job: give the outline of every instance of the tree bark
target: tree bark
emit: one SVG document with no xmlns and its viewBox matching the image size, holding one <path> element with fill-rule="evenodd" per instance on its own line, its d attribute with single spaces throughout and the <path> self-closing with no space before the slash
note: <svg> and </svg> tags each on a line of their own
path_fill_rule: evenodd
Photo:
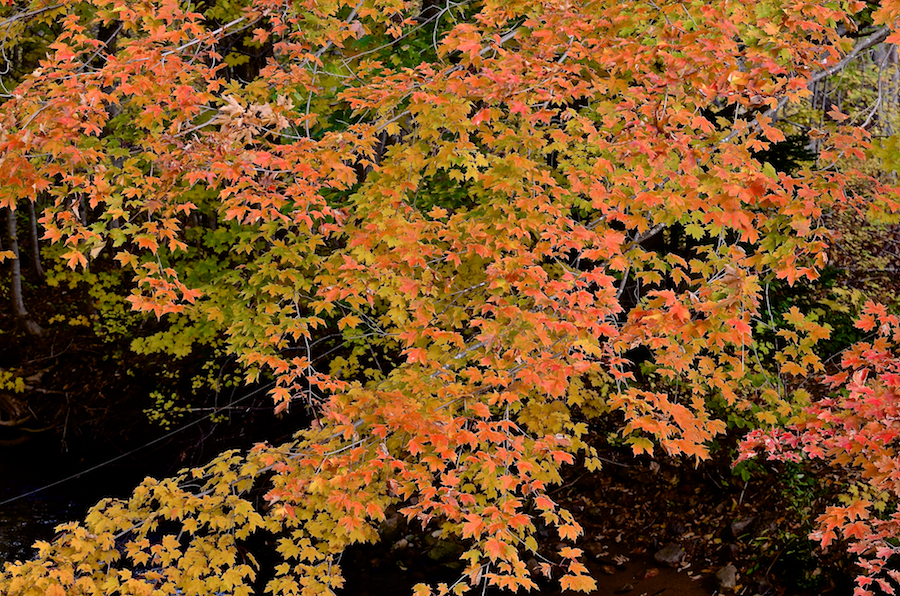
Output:
<svg viewBox="0 0 900 596">
<path fill-rule="evenodd" d="M 37 226 L 37 219 L 33 202 L 29 200 L 28 205 L 30 219 L 31 245 L 34 269 L 37 276 L 42 283 L 45 278 L 45 273 L 42 266 L 40 258 L 40 247 Z"/>
<path fill-rule="evenodd" d="M 11 208 L 7 208 L 7 219 L 10 250 L 15 256 L 11 261 L 11 279 L 13 308 L 16 318 L 27 332 L 32 335 L 40 335 L 43 330 L 31 317 L 26 308 L 23 300 L 21 266 L 20 253 L 17 240 L 15 211 Z"/>
</svg>

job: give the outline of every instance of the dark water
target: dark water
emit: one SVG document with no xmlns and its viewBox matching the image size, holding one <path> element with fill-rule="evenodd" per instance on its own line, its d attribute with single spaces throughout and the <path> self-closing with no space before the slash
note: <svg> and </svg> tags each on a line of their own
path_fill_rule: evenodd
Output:
<svg viewBox="0 0 900 596">
<path fill-rule="evenodd" d="M 23 560 L 31 557 L 33 543 L 37 540 L 51 541 L 55 533 L 54 528 L 59 524 L 83 519 L 88 509 L 103 497 L 124 497 L 143 478 L 138 465 L 109 465 L 88 473 L 79 474 L 99 463 L 67 457 L 50 449 L 43 451 L 24 447 L 0 450 L 0 565 L 7 561 Z M 77 474 L 77 476 L 28 496 L 23 495 Z"/>
<path fill-rule="evenodd" d="M 181 468 L 199 464 L 227 448 L 247 448 L 267 435 L 277 443 L 287 440 L 296 429 L 305 426 L 305 414 L 300 407 L 291 415 L 277 418 L 267 405 L 237 413 L 223 423 L 209 425 L 205 415 L 165 435 L 159 435 L 159 429 L 143 429 L 143 433 L 120 445 L 111 446 L 111 440 L 97 441 L 98 445 L 86 445 L 79 456 L 61 453 L 60 443 L 52 437 L 37 439 L 17 447 L 0 449 L 0 563 L 31 558 L 35 540 L 51 541 L 56 532 L 53 528 L 62 523 L 82 520 L 90 507 L 106 497 L 125 498 L 148 475 L 158 478 L 170 476 Z M 244 397 L 265 396 L 258 387 Z M 222 437 L 213 437 L 214 429 Z"/>
</svg>

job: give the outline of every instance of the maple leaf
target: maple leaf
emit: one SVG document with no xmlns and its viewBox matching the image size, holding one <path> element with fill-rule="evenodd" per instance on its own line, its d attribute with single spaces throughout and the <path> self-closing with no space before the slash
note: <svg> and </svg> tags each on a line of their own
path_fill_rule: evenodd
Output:
<svg viewBox="0 0 900 596">
<path fill-rule="evenodd" d="M 468 54 L 469 60 L 474 60 L 481 50 L 481 46 L 479 42 L 473 39 L 463 41 L 456 46 L 456 49 L 461 52 Z"/>
<path fill-rule="evenodd" d="M 62 255 L 62 258 L 66 259 L 66 263 L 69 268 L 75 269 L 79 266 L 83 267 L 87 267 L 87 259 L 84 254 L 77 250 L 72 250 Z"/>
<path fill-rule="evenodd" d="M 418 293 L 419 285 L 417 281 L 409 278 L 401 279 L 399 286 L 400 291 L 410 296 L 411 297 L 415 297 Z"/>
<path fill-rule="evenodd" d="M 540 509 L 547 511 L 551 511 L 555 510 L 555 504 L 548 498 L 543 495 L 540 495 L 535 498 L 535 506 Z"/>
<path fill-rule="evenodd" d="M 551 456 L 553 457 L 554 461 L 563 463 L 570 464 L 574 463 L 574 459 L 572 455 L 568 453 L 561 451 L 556 450 L 551 452 Z"/>
<path fill-rule="evenodd" d="M 559 579 L 562 590 L 567 590 L 589 592 L 596 589 L 596 582 L 589 575 L 565 575 Z"/>
<path fill-rule="evenodd" d="M 743 319 L 732 318 L 726 320 L 725 323 L 731 327 L 741 336 L 748 336 L 752 334 L 752 330 L 748 323 Z"/>
<path fill-rule="evenodd" d="M 565 524 L 558 527 L 558 532 L 561 539 L 576 540 L 582 533 L 582 529 L 579 525 L 575 524 Z"/>
<path fill-rule="evenodd" d="M 490 120 L 492 113 L 490 109 L 481 109 L 472 119 L 472 124 L 476 126 L 483 122 Z M 446 211 L 443 212 L 446 213 Z"/>
<path fill-rule="evenodd" d="M 463 537 L 479 537 L 483 532 L 485 525 L 483 520 L 479 516 L 472 514 L 466 514 L 466 521 L 463 525 L 462 532 Z"/>
<path fill-rule="evenodd" d="M 424 363 L 428 361 L 428 355 L 427 351 L 423 348 L 410 348 L 404 351 L 409 362 L 413 363 L 417 362 Z"/>
<path fill-rule="evenodd" d="M 836 121 L 841 122 L 851 117 L 843 113 L 835 106 L 830 109 L 827 113 L 829 117 Z"/>
<path fill-rule="evenodd" d="M 147 234 L 142 234 L 135 237 L 134 241 L 140 249 L 149 249 L 152 253 L 156 253 L 158 248 L 158 240 L 151 235 Z"/>
<path fill-rule="evenodd" d="M 505 558 L 505 553 L 508 546 L 505 542 L 497 538 L 489 538 L 484 544 L 485 552 L 492 561 Z"/>
</svg>

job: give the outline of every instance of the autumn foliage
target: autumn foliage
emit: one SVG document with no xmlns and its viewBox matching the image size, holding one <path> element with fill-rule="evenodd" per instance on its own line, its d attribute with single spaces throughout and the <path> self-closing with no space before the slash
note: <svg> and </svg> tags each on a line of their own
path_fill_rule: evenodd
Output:
<svg viewBox="0 0 900 596">
<path fill-rule="evenodd" d="M 147 479 L 128 500 L 100 502 L 82 523 L 68 525 L 30 561 L 9 564 L 0 576 L 3 594 L 249 594 L 258 570 L 244 543 L 253 533 L 272 533 L 282 559 L 266 589 L 276 594 L 321 594 L 342 584 L 337 557 L 350 543 L 372 541 L 390 506 L 423 525 L 467 540 L 466 573 L 455 586 L 422 587 L 419 593 L 460 593 L 485 582 L 511 589 L 536 587 L 524 562 L 538 550 L 535 521 L 539 519 L 574 547 L 582 528 L 548 493 L 566 464 L 600 467 L 588 440 L 592 419 L 610 417 L 633 450 L 705 458 L 709 440 L 726 429 L 709 404 L 754 414 L 763 425 L 787 422 L 803 404 L 789 384 L 760 383 L 759 374 L 793 378 L 825 372 L 814 346 L 829 330 L 794 310 L 778 332 L 786 347 L 769 365 L 755 365 L 753 353 L 766 284 L 814 281 L 827 261 L 823 214 L 837 209 L 895 208 L 896 191 L 843 164 L 868 157 L 869 133 L 837 108 L 815 135 L 819 159 L 795 172 L 780 172 L 756 156 L 785 139 L 776 112 L 808 98 L 811 83 L 878 42 L 900 40 L 893 30 L 900 5 L 805 1 L 576 2 L 525 0 L 432 4 L 392 0 L 219 3 L 202 14 L 174 1 L 93 0 L 9 7 L 6 15 L 23 32 L 40 21 L 56 31 L 37 69 L 25 75 L 0 108 L 0 207 L 19 208 L 40 195 L 51 199 L 40 223 L 70 268 L 114 266 L 130 272 L 132 308 L 170 322 L 182 342 L 222 336 L 253 378 L 272 375 L 274 409 L 308 408 L 316 422 L 287 444 L 222 455 L 206 466 L 158 482 Z M 830 377 L 840 396 L 814 402 L 800 426 L 753 436 L 775 449 L 797 447 L 859 469 L 870 486 L 896 495 L 896 318 L 874 310 L 860 324 L 880 330 L 879 339 L 844 355 L 846 374 Z M 873 517 L 871 500 L 861 499 L 822 517 L 825 543 L 839 531 L 883 563 L 898 520 Z M 564 588 L 590 590 L 593 585 L 576 547 L 541 554 Z M 663 388 L 641 384 L 633 362 L 638 350 L 664 381 Z"/>
<path fill-rule="evenodd" d="M 893 593 L 900 574 L 888 566 L 888 561 L 897 551 L 896 538 L 900 532 L 900 513 L 887 508 L 900 494 L 900 486 L 898 441 L 900 434 L 898 391 L 900 380 L 900 361 L 897 357 L 900 337 L 900 319 L 879 305 L 869 304 L 857 324 L 860 329 L 875 333 L 871 341 L 858 343 L 844 353 L 838 374 L 824 378 L 835 390 L 833 396 L 819 400 L 807 408 L 802 419 L 787 429 L 757 430 L 749 434 L 744 443 L 742 459 L 764 453 L 771 459 L 798 460 L 804 454 L 813 458 L 822 458 L 853 471 L 859 483 L 841 499 L 842 503 L 828 508 L 819 518 L 820 529 L 811 536 L 827 547 L 840 538 L 850 541 L 850 551 L 861 556 L 860 564 L 865 573 L 859 580 L 859 594 L 874 582 L 883 593 Z"/>
</svg>

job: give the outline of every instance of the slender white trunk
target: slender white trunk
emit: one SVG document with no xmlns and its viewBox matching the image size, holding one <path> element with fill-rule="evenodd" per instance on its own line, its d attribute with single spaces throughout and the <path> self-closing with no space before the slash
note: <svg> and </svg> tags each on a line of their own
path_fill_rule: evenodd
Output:
<svg viewBox="0 0 900 596">
<path fill-rule="evenodd" d="M 11 261 L 11 280 L 13 309 L 16 317 L 30 335 L 40 335 L 42 331 L 41 327 L 33 320 L 25 307 L 22 290 L 22 280 L 20 260 L 20 253 L 17 240 L 16 212 L 10 207 L 7 211 L 7 219 L 10 250 L 15 256 Z"/>
</svg>

